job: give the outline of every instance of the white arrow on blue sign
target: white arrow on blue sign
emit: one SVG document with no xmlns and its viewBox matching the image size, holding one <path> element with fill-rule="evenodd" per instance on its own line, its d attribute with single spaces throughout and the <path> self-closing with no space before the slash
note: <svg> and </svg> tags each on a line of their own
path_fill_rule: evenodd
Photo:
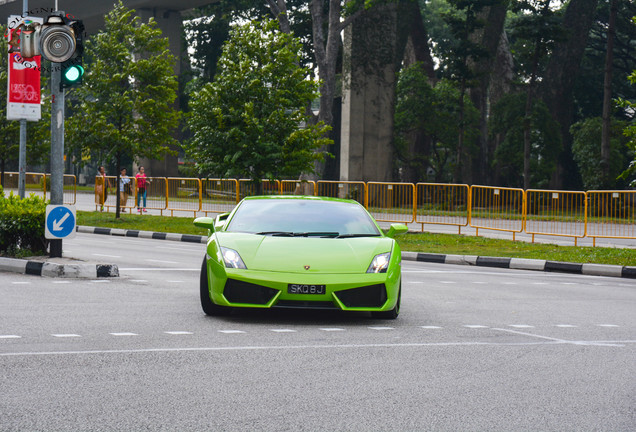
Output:
<svg viewBox="0 0 636 432">
<path fill-rule="evenodd" d="M 74 237 L 76 229 L 76 211 L 75 206 L 57 205 L 47 205 L 46 210 L 45 233 L 45 238 L 50 239 L 60 239 Z"/>
</svg>

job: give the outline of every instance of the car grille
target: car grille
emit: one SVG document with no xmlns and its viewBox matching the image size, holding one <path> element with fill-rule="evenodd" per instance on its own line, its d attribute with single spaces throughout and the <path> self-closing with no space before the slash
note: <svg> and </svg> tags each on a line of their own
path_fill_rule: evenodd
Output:
<svg viewBox="0 0 636 432">
<path fill-rule="evenodd" d="M 329 301 L 306 301 L 284 300 L 279 300 L 273 307 L 280 308 L 292 308 L 315 309 L 339 309 L 333 302 Z"/>
<path fill-rule="evenodd" d="M 240 303 L 264 305 L 270 302 L 271 300 L 279 291 L 268 287 L 232 279 L 227 279 L 223 293 L 228 302 L 233 303 Z"/>
<path fill-rule="evenodd" d="M 387 299 L 386 289 L 384 284 L 378 284 L 374 285 L 339 291 L 334 293 L 341 302 L 347 307 L 379 307 L 383 306 Z"/>
</svg>

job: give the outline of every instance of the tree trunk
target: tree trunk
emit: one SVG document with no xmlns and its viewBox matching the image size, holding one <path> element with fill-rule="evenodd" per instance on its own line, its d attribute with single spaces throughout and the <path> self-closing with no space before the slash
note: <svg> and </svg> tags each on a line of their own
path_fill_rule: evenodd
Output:
<svg viewBox="0 0 636 432">
<path fill-rule="evenodd" d="M 496 59 L 503 32 L 507 8 L 509 1 L 505 0 L 484 9 L 480 15 L 486 23 L 483 31 L 475 34 L 475 41 L 485 48 L 488 54 L 484 59 L 479 60 L 474 69 L 479 77 L 479 85 L 469 90 L 471 100 L 480 113 L 479 124 L 480 135 L 479 140 L 479 157 L 473 163 L 471 183 L 488 184 L 493 180 L 489 178 L 489 161 L 490 157 L 488 137 L 488 127 L 489 109 L 492 105 L 489 101 L 489 89 L 492 79 L 492 73 L 496 71 L 494 58 Z"/>
<path fill-rule="evenodd" d="M 573 117 L 573 101 L 572 96 L 575 79 L 578 74 L 581 62 L 587 42 L 589 32 L 593 22 L 598 0 L 571 0 L 568 5 L 563 18 L 562 26 L 569 36 L 567 40 L 557 44 L 550 59 L 541 88 L 541 94 L 543 99 L 555 120 L 560 124 L 563 148 L 559 160 L 559 167 L 552 180 L 551 187 L 560 189 L 565 188 L 577 188 L 579 184 L 574 184 L 572 179 L 577 179 L 571 151 L 571 136 L 569 132 Z"/>
<path fill-rule="evenodd" d="M 121 152 L 117 150 L 116 156 L 116 160 L 117 170 L 115 187 L 116 199 L 116 214 L 115 212 L 116 219 L 120 219 L 120 189 L 119 191 L 120 185 L 121 163 Z"/>
<path fill-rule="evenodd" d="M 618 7 L 618 0 L 611 0 L 609 23 L 607 33 L 607 43 L 604 80 L 604 93 L 603 100 L 602 123 L 601 154 L 601 159 L 602 179 L 604 187 L 608 186 L 610 182 L 610 149 L 611 113 L 612 103 L 611 99 L 612 93 L 613 55 L 614 40 L 616 31 L 615 26 L 616 18 Z"/>
</svg>

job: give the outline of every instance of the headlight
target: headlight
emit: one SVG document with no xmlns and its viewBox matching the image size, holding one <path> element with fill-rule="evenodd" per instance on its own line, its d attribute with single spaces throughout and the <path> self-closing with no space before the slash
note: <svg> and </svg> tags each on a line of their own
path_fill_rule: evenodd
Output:
<svg viewBox="0 0 636 432">
<path fill-rule="evenodd" d="M 389 264 L 390 258 L 391 253 L 384 253 L 375 256 L 372 261 L 368 269 L 367 268 L 367 273 L 386 273 Z"/>
<path fill-rule="evenodd" d="M 221 247 L 221 251 L 225 265 L 228 268 L 246 269 L 247 268 L 241 258 L 239 254 L 235 250 L 223 247 Z"/>
</svg>

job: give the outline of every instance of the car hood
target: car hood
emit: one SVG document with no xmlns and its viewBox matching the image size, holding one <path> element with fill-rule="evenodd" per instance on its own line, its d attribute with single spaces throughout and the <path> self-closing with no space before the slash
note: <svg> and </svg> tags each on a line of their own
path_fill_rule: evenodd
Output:
<svg viewBox="0 0 636 432">
<path fill-rule="evenodd" d="M 290 272 L 295 273 L 339 273 L 343 274 L 362 273 L 366 272 L 374 256 L 378 254 L 392 251 L 394 240 L 386 237 L 326 238 L 288 237 L 265 236 L 252 234 L 217 232 L 216 237 L 219 245 L 236 250 L 249 270 Z"/>
</svg>

